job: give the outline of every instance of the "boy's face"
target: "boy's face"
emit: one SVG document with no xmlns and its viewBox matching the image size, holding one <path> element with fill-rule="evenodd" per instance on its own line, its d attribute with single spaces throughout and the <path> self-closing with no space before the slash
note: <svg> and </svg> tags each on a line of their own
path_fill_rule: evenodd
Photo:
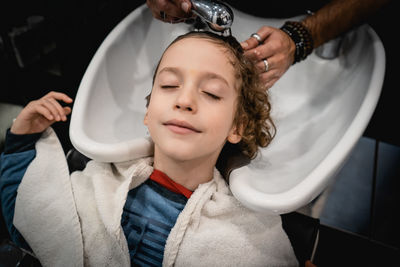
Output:
<svg viewBox="0 0 400 267">
<path fill-rule="evenodd" d="M 178 161 L 185 161 L 198 159 L 216 161 L 225 142 L 238 143 L 241 139 L 237 132 L 233 122 L 236 110 L 237 91 L 236 86 L 237 81 L 234 75 L 234 69 L 229 60 L 230 56 L 225 49 L 207 40 L 198 38 L 186 38 L 175 43 L 165 52 L 160 64 L 155 78 L 150 101 L 144 121 L 148 128 L 155 145 L 155 155 L 162 155 Z"/>
</svg>

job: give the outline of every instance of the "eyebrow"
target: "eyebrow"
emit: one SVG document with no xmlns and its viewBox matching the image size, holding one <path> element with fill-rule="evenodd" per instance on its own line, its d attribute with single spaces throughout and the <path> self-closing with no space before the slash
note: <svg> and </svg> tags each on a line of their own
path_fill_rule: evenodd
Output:
<svg viewBox="0 0 400 267">
<path fill-rule="evenodd" d="M 226 79 L 222 76 L 213 72 L 205 72 L 201 75 L 205 78 L 208 79 L 217 79 L 221 81 L 227 85 L 229 88 L 229 84 Z M 182 73 L 180 69 L 175 67 L 165 67 L 159 71 L 158 74 L 160 74 L 163 72 L 171 72 L 179 76 L 183 75 L 180 73 Z"/>
</svg>

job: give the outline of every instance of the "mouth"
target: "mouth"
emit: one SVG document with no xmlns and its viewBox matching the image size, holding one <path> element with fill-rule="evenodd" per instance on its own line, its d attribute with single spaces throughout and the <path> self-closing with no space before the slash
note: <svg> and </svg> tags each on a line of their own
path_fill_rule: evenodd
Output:
<svg viewBox="0 0 400 267">
<path fill-rule="evenodd" d="M 181 134 L 196 133 L 200 133 L 201 131 L 195 128 L 195 127 L 188 123 L 184 121 L 176 120 L 171 120 L 164 123 L 162 124 L 165 126 L 173 132 L 176 133 Z"/>
</svg>

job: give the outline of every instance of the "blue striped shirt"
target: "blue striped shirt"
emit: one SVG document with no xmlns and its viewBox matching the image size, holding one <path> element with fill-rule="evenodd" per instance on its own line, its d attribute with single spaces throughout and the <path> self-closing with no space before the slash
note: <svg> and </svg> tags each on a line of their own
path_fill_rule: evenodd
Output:
<svg viewBox="0 0 400 267">
<path fill-rule="evenodd" d="M 154 181 L 149 179 L 137 188 L 131 190 L 128 194 L 127 200 L 124 207 L 121 224 L 123 228 L 128 244 L 132 266 L 161 266 L 163 258 L 165 244 L 169 234 L 176 221 L 178 216 L 183 209 L 187 201 L 186 197 L 180 194 L 172 192 Z"/>
</svg>

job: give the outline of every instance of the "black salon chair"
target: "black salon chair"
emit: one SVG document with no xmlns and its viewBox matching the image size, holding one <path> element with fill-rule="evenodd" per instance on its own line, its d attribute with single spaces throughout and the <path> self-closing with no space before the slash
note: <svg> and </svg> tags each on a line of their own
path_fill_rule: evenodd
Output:
<svg viewBox="0 0 400 267">
<path fill-rule="evenodd" d="M 314 261 L 314 257 L 316 249 L 318 244 L 319 234 L 319 229 L 320 223 L 319 219 L 313 218 L 297 212 L 290 212 L 292 213 L 283 214 L 281 215 L 283 228 L 287 234 L 292 245 L 294 249 L 295 254 L 300 264 L 299 266 L 304 266 L 305 262 L 308 260 Z"/>
</svg>

